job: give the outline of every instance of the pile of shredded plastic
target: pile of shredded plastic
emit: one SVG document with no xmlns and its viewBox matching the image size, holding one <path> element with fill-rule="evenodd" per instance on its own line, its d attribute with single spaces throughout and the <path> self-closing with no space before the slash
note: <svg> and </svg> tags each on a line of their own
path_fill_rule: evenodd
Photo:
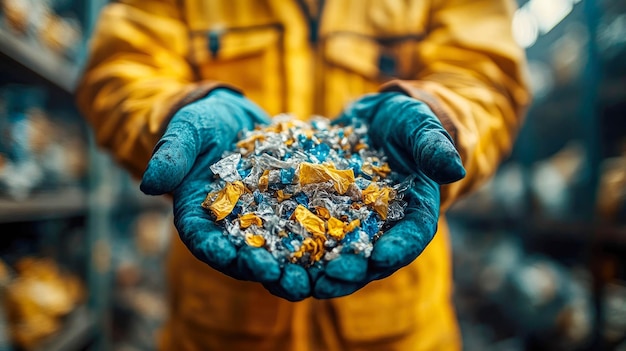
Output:
<svg viewBox="0 0 626 351">
<path fill-rule="evenodd" d="M 398 176 L 391 171 L 382 153 L 370 148 L 365 124 L 356 128 L 332 126 L 327 119 L 317 118 L 308 124 L 283 115 L 275 118 L 272 124 L 246 132 L 236 146 L 236 151 L 226 153 L 223 158 L 210 167 L 217 179 L 208 186 L 208 194 L 202 206 L 207 209 L 237 247 L 245 245 L 266 248 L 281 264 L 292 262 L 306 266 L 334 259 L 344 252 L 360 253 L 367 257 L 371 254 L 373 242 L 394 222 L 402 218 L 406 204 L 402 199 L 403 193 L 410 185 L 410 179 L 399 182 Z"/>
</svg>

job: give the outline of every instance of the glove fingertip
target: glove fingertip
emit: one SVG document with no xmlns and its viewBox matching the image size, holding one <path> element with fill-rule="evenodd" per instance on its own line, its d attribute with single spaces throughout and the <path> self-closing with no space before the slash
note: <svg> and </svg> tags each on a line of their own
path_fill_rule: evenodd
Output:
<svg viewBox="0 0 626 351">
<path fill-rule="evenodd" d="M 279 264 L 273 256 L 267 251 L 260 248 L 244 247 L 239 251 L 238 267 L 244 274 L 248 280 L 260 282 L 273 282 L 279 280 L 281 273 Z"/>
<path fill-rule="evenodd" d="M 140 186 L 141 191 L 148 195 L 161 195 L 173 191 L 181 182 L 187 173 L 190 167 L 187 157 L 169 145 L 163 145 L 156 151 L 150 160 L 144 172 Z"/>
<path fill-rule="evenodd" d="M 340 297 L 349 295 L 360 289 L 365 284 L 361 283 L 349 283 L 336 281 L 331 278 L 325 276 L 321 276 L 317 281 L 313 290 L 313 297 L 320 299 L 327 299 Z"/>
<path fill-rule="evenodd" d="M 324 274 L 324 268 L 323 266 L 318 264 L 319 265 L 313 265 L 311 266 L 306 270 L 309 277 L 310 283 L 312 285 L 314 285 L 319 278 Z"/>
<path fill-rule="evenodd" d="M 364 256 L 358 255 L 343 255 L 331 261 L 327 264 L 325 272 L 329 277 L 349 282 L 358 282 L 363 280 L 366 278 L 367 270 L 367 260 Z"/>
<path fill-rule="evenodd" d="M 224 237 L 220 234 L 208 236 L 195 250 L 194 254 L 203 261 L 213 267 L 219 270 L 220 269 L 229 266 L 235 259 L 237 255 L 237 249 Z"/>
<path fill-rule="evenodd" d="M 420 144 L 419 153 L 416 158 L 419 162 L 420 169 L 430 178 L 439 184 L 448 184 L 464 178 L 466 174 L 461 158 L 453 144 L 445 135 L 439 132 L 430 132 L 425 134 Z"/>
<path fill-rule="evenodd" d="M 461 180 L 466 176 L 466 171 L 459 157 L 453 154 L 451 155 L 443 155 L 441 150 L 438 155 L 428 161 L 424 162 L 423 169 L 424 173 L 431 179 L 441 185 L 448 184 Z"/>
<path fill-rule="evenodd" d="M 376 268 L 399 268 L 408 264 L 416 258 L 418 254 L 419 248 L 416 244 L 400 236 L 386 234 L 376 243 L 369 259 Z"/>
<path fill-rule="evenodd" d="M 310 296 L 311 294 L 311 288 L 308 275 L 306 271 L 303 267 L 293 264 L 287 264 L 283 269 L 283 273 L 278 283 L 266 284 L 266 288 L 273 294 L 281 297 L 293 302 L 300 301 Z"/>
<path fill-rule="evenodd" d="M 162 168 L 157 166 L 153 166 L 151 161 L 148 166 L 143 175 L 142 180 L 139 187 L 142 192 L 147 195 L 161 195 L 172 191 L 175 186 L 171 180 L 165 179 L 162 175 Z"/>
</svg>

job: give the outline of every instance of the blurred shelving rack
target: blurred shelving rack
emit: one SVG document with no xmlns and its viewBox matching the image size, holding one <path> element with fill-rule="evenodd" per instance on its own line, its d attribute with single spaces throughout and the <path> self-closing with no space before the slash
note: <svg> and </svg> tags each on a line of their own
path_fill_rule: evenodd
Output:
<svg viewBox="0 0 626 351">
<path fill-rule="evenodd" d="M 87 302 L 64 318 L 64 326 L 60 331 L 48 339 L 36 351 L 111 350 L 110 340 L 111 326 L 110 310 L 112 281 L 111 256 L 113 233 L 116 229 L 113 220 L 113 211 L 139 211 L 168 208 L 166 202 L 149 198 L 141 194 L 129 184 L 128 176 L 114 166 L 110 158 L 97 148 L 92 135 L 87 132 L 88 150 L 88 171 L 85 184 L 81 186 L 60 188 L 37 192 L 23 200 L 0 198 L 0 233 L 2 226 L 18 222 L 37 222 L 51 220 L 61 220 L 79 217 L 85 219 L 85 261 Z M 83 123 L 73 106 L 73 94 L 87 55 L 87 43 L 102 8 L 109 0 L 64 1 L 65 5 L 76 11 L 81 24 L 83 37 L 79 46 L 70 56 L 54 51 L 36 40 L 31 33 L 13 30 L 5 21 L 3 14 L 0 9 L 0 67 L 4 73 L 0 77 L 0 85 L 15 83 L 40 87 L 47 90 L 63 106 L 67 106 L 75 123 Z M 0 336 L 0 350 L 8 351 L 13 349 L 5 335 Z"/>
<path fill-rule="evenodd" d="M 71 94 L 75 87 L 79 74 L 79 65 L 43 46 L 32 38 L 27 36 L 17 34 L 6 28 L 6 26 L 0 26 L 0 52 L 13 60 L 20 65 L 53 84 L 59 89 Z"/>
<path fill-rule="evenodd" d="M 68 318 L 66 327 L 42 349 L 66 351 L 83 349 L 89 343 L 92 350 L 106 350 L 110 323 L 109 311 L 111 279 L 111 246 L 112 234 L 115 230 L 111 222 L 112 214 L 118 204 L 124 204 L 124 208 L 136 210 L 167 207 L 164 203 L 155 202 L 120 186 L 128 180 L 114 168 L 110 159 L 98 151 L 94 141 L 90 138 L 90 163 L 87 189 L 63 189 L 57 192 L 43 193 L 18 203 L 12 200 L 0 200 L 0 224 L 18 221 L 35 221 L 76 216 L 85 216 L 86 220 L 89 256 L 87 282 L 88 290 L 98 294 L 90 294 L 87 305 Z M 15 33 L 0 25 L 0 52 L 3 63 L 15 70 L 24 82 L 35 84 L 46 82 L 49 89 L 62 95 L 69 103 L 86 54 L 86 39 L 82 43 L 75 60 L 55 53 L 26 36 Z M 539 218 L 526 211 L 519 213 L 503 213 L 497 210 L 481 211 L 471 206 L 454 214 L 465 220 L 504 227 L 512 225 L 521 226 L 532 240 L 544 240 L 576 239 L 589 244 L 593 239 L 599 255 L 609 248 L 624 247 L 624 227 L 598 226 L 590 220 L 575 222 Z M 589 95 L 580 100 L 585 105 L 577 104 L 584 110 L 587 133 L 584 137 L 585 145 L 590 149 L 597 141 L 597 112 L 594 108 L 597 96 Z M 84 37 L 88 38 L 100 11 L 106 0 L 80 1 Z M 531 146 L 520 150 L 520 159 L 528 168 L 540 157 Z M 597 150 L 593 150 L 588 180 L 595 183 L 598 159 Z M 597 83 L 597 67 L 587 70 L 586 82 Z M 580 12 L 582 6 L 596 6 L 595 0 L 583 0 L 575 10 Z M 611 91 L 623 91 L 623 81 L 608 81 L 614 87 Z M 542 54 L 548 47 L 540 43 L 534 49 Z M 593 204 L 593 192 L 584 195 L 588 204 Z M 590 208 L 582 216 L 588 219 L 592 217 Z M 552 35 L 552 40 L 560 35 L 557 29 Z M 526 140 L 533 140 L 534 135 L 526 135 Z M 593 20 L 595 12 L 593 8 L 589 20 Z M 592 57 L 598 53 L 590 50 Z M 598 89 L 589 89 L 591 94 Z M 586 23 L 592 27 L 597 24 Z"/>
<path fill-rule="evenodd" d="M 88 208 L 87 199 L 87 194 L 82 190 L 78 188 L 68 188 L 34 195 L 24 200 L 17 200 L 0 198 L 0 223 L 4 223 L 24 221 L 43 220 L 53 218 L 62 218 L 72 216 L 85 214 Z"/>
<path fill-rule="evenodd" d="M 601 165 L 610 154 L 607 145 L 611 143 L 608 137 L 623 136 L 624 129 L 607 131 L 603 107 L 626 101 L 626 91 L 624 87 L 626 48 L 623 37 L 626 27 L 620 24 L 621 34 L 612 39 L 615 43 L 608 58 L 607 43 L 599 43 L 608 22 L 626 23 L 626 4 L 621 0 L 581 0 L 572 2 L 571 14 L 548 33 L 544 33 L 526 50 L 530 62 L 551 69 L 539 71 L 552 85 L 548 93 L 539 93 L 530 109 L 524 126 L 517 140 L 511 163 L 519 167 L 522 186 L 521 194 L 515 193 L 522 206 L 513 207 L 501 206 L 507 201 L 471 197 L 455 205 L 448 213 L 449 220 L 479 231 L 507 231 L 518 237 L 529 252 L 545 254 L 565 265 L 576 260 L 590 272 L 589 292 L 593 309 L 592 330 L 588 343 L 580 350 L 609 350 L 616 346 L 603 335 L 607 311 L 604 302 L 606 287 L 617 280 L 626 285 L 626 223 L 623 218 L 610 221 L 599 219 L 597 210 Z M 534 171 L 539 163 L 547 160 L 573 139 L 581 146 L 583 163 L 568 201 L 569 209 L 567 215 L 546 213 L 542 209 L 532 187 Z M 581 65 L 570 70 L 571 76 L 564 75 L 567 69 L 558 55 L 557 44 L 573 44 L 579 51 L 573 55 Z M 518 4 L 523 5 L 531 0 L 519 0 Z M 623 348 L 626 331 L 621 338 Z"/>
<path fill-rule="evenodd" d="M 79 350 L 83 350 L 85 346 L 92 342 L 96 333 L 96 320 L 88 308 L 83 305 L 71 313 L 66 319 L 64 329 L 59 333 L 46 340 L 38 347 L 33 351 L 56 351 Z"/>
</svg>

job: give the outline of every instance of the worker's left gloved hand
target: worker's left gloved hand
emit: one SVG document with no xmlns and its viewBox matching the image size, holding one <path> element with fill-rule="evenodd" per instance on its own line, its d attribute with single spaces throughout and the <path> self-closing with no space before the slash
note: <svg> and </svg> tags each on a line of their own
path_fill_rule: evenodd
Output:
<svg viewBox="0 0 626 351">
<path fill-rule="evenodd" d="M 253 129 L 256 123 L 269 123 L 269 118 L 264 111 L 239 93 L 224 88 L 213 91 L 206 97 L 182 108 L 173 116 L 163 136 L 156 146 L 152 157 L 143 176 L 141 190 L 148 195 L 159 195 L 171 192 L 173 196 L 175 225 L 183 242 L 195 257 L 217 270 L 237 279 L 261 282 L 274 294 L 290 300 L 298 300 L 310 296 L 310 285 L 305 268 L 288 265 L 281 269 L 276 259 L 265 249 L 246 246 L 237 249 L 229 240 L 201 206 L 207 194 L 207 184 L 214 177 L 209 167 L 220 158 L 224 151 L 231 149 L 240 131 Z"/>
<path fill-rule="evenodd" d="M 436 233 L 439 214 L 440 198 L 439 185 L 461 180 L 466 175 L 460 157 L 453 144 L 452 140 L 430 108 L 422 102 L 405 95 L 393 92 L 367 95 L 358 100 L 346 109 L 335 123 L 343 125 L 356 125 L 363 123 L 369 124 L 369 136 L 374 147 L 383 149 L 387 157 L 392 170 L 402 175 L 414 177 L 413 184 L 403 197 L 408 204 L 405 210 L 405 216 L 375 242 L 371 256 L 367 259 L 361 255 L 345 254 L 329 262 L 324 271 L 318 273 L 314 278 L 313 296 L 319 298 L 330 298 L 349 295 L 374 280 L 385 278 L 410 263 L 421 254 Z"/>
</svg>

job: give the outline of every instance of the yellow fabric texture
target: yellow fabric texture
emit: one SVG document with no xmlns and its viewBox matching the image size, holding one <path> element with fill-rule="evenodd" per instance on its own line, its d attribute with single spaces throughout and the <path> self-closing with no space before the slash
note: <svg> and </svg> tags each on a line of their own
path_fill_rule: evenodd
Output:
<svg viewBox="0 0 626 351">
<path fill-rule="evenodd" d="M 274 0 L 123 0 L 105 7 L 91 42 L 90 58 L 77 93 L 78 106 L 95 129 L 97 141 L 111 152 L 134 176 L 141 176 L 153 148 L 176 109 L 203 96 L 220 82 L 236 86 L 271 115 L 288 111 L 303 119 L 313 114 L 336 116 L 344 105 L 366 93 L 381 91 L 402 91 L 429 104 L 454 139 L 468 173 L 463 181 L 442 187 L 442 213 L 456 199 L 475 188 L 492 175 L 502 157 L 508 153 L 529 97 L 523 73 L 524 52 L 514 44 L 511 33 L 511 17 L 515 7 L 513 0 L 325 0 L 318 41 L 314 46 L 308 40 L 309 26 L 296 1 Z M 174 239 L 168 266 L 171 316 L 161 335 L 161 350 L 460 350 L 460 342 L 451 300 L 452 278 L 447 227 L 442 215 L 436 237 L 417 260 L 385 280 L 374 282 L 351 296 L 323 301 L 310 299 L 294 304 L 270 295 L 260 284 L 236 281 L 195 260 L 178 239 Z M 392 69 L 385 68 L 382 58 L 394 63 Z"/>
</svg>

